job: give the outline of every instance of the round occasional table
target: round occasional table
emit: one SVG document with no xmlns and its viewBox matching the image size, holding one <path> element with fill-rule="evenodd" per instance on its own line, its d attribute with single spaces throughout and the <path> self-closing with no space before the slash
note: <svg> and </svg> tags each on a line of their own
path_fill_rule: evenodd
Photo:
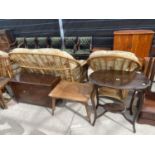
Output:
<svg viewBox="0 0 155 155">
<path fill-rule="evenodd" d="M 2 94 L 2 90 L 6 85 L 9 81 L 11 79 L 7 78 L 0 77 L 0 107 L 3 109 L 7 108 L 7 107 L 4 101 Z"/>
<path fill-rule="evenodd" d="M 135 133 L 136 131 L 135 127 L 135 123 L 137 119 L 143 104 L 144 99 L 144 95 L 145 91 L 150 85 L 151 84 L 149 79 L 141 72 L 129 72 L 121 71 L 103 70 L 99 70 L 90 74 L 89 78 L 90 82 L 94 84 L 94 94 L 91 95 L 94 96 L 96 95 L 97 101 L 97 105 L 95 105 L 95 101 L 94 100 L 92 96 L 92 98 L 94 113 L 95 111 L 93 126 L 95 123 L 97 118 L 104 114 L 108 111 L 115 112 L 116 112 L 115 109 L 122 114 L 126 120 L 132 124 L 133 128 L 133 132 Z M 137 109 L 135 114 L 134 115 L 132 120 L 128 118 L 125 114 L 126 108 L 123 109 L 123 105 L 126 107 L 126 103 L 125 103 L 122 101 L 117 100 L 113 98 L 111 99 L 117 104 L 112 104 L 115 106 L 111 107 L 110 104 L 101 105 L 99 102 L 99 95 L 98 88 L 100 88 L 101 87 L 106 87 L 115 89 L 126 90 L 132 90 L 135 92 L 137 92 L 138 99 L 137 104 Z M 104 108 L 104 112 L 101 114 L 97 116 L 97 110 L 98 106 L 102 106 Z M 122 110 L 119 111 L 119 109 L 122 109 Z"/>
</svg>

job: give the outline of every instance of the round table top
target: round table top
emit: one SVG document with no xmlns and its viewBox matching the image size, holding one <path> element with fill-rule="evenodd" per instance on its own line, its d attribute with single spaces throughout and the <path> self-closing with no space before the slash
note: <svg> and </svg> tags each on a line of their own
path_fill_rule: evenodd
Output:
<svg viewBox="0 0 155 155">
<path fill-rule="evenodd" d="M 103 70 L 99 70 L 94 72 L 89 76 L 89 78 L 90 82 L 100 87 L 107 87 L 117 89 L 137 90 L 143 90 L 149 87 L 151 83 L 149 79 L 141 72 L 131 72 L 121 71 Z"/>
</svg>

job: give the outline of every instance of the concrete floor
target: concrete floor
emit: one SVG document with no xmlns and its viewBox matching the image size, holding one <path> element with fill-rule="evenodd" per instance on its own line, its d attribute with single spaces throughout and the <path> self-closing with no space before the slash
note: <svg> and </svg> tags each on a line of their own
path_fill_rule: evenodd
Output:
<svg viewBox="0 0 155 155">
<path fill-rule="evenodd" d="M 65 102 L 58 104 L 56 108 L 55 114 L 56 115 L 52 116 L 52 112 L 50 108 L 48 108 L 27 104 L 21 103 L 17 104 L 13 99 L 8 104 L 8 109 L 4 110 L 0 109 L 0 135 L 20 135 L 24 134 L 29 135 L 49 135 L 53 134 L 64 135 L 100 135 L 98 134 L 107 135 L 130 135 L 134 134 L 132 131 L 132 125 L 125 120 L 120 114 L 115 114 L 108 112 L 103 116 L 97 119 L 96 123 L 94 127 L 89 124 L 86 120 L 86 114 L 84 106 L 78 103 L 69 102 Z M 155 134 L 155 126 L 148 125 L 136 124 L 136 130 L 137 130 L 136 134 L 144 135 L 148 135 Z M 152 91 L 155 91 L 155 83 L 152 88 Z M 130 97 L 125 101 L 129 103 Z M 99 114 L 102 110 L 101 108 L 98 111 Z M 93 112 L 91 116 L 93 118 Z M 91 111 L 91 105 L 90 109 Z"/>
<path fill-rule="evenodd" d="M 96 123 L 94 127 L 87 122 L 84 117 L 86 113 L 84 108 L 85 107 L 78 103 L 68 102 L 64 102 L 58 105 L 55 112 L 55 116 L 52 116 L 51 109 L 43 107 L 21 103 L 17 104 L 15 101 L 11 100 L 9 103 L 9 108 L 5 110 L 0 109 L 0 135 L 21 135 L 25 134 L 32 135 L 49 135 L 53 134 L 64 135 L 84 135 L 89 134 L 116 135 L 131 135 L 133 134 L 132 130 L 132 126 L 119 114 L 107 113 L 103 116 L 97 119 Z M 155 134 L 155 126 L 136 124 L 137 134 Z M 99 112 L 103 109 L 99 109 L 98 113 Z"/>
</svg>

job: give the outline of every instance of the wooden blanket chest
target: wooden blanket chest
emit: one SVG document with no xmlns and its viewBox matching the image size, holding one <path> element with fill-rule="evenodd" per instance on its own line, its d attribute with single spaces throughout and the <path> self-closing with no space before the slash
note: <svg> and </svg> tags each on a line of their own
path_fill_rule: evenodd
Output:
<svg viewBox="0 0 155 155">
<path fill-rule="evenodd" d="M 37 105 L 48 107 L 50 106 L 51 99 L 48 96 L 48 95 L 53 88 L 57 85 L 60 80 L 60 78 L 59 77 L 55 77 L 51 75 L 45 75 L 30 73 L 23 72 L 19 74 L 18 74 L 13 78 L 11 80 L 9 83 L 9 84 L 11 87 L 15 98 L 17 102 L 22 102 Z"/>
</svg>

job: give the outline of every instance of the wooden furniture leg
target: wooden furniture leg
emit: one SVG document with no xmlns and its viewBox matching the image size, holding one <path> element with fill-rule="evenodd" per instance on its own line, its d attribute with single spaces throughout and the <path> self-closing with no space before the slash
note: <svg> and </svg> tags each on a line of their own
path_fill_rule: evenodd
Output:
<svg viewBox="0 0 155 155">
<path fill-rule="evenodd" d="M 85 107 L 87 115 L 87 118 L 90 123 L 91 123 L 90 114 L 88 107 L 88 104 L 86 102 Z"/>
<path fill-rule="evenodd" d="M 52 115 L 54 115 L 55 108 L 55 104 L 56 100 L 55 98 L 52 98 Z"/>
<path fill-rule="evenodd" d="M 135 124 L 137 120 L 143 105 L 144 101 L 145 94 L 144 96 L 145 92 L 143 91 L 139 91 L 138 94 L 139 99 L 138 100 L 137 105 L 138 103 L 137 107 L 138 105 L 137 111 L 133 119 L 133 129 L 134 133 L 136 133 Z"/>
<path fill-rule="evenodd" d="M 97 117 L 97 111 L 95 101 L 95 97 L 96 95 L 96 99 L 98 103 L 97 92 L 96 85 L 95 87 L 94 85 L 93 90 L 91 94 L 91 100 L 94 113 L 94 120 L 92 124 L 94 127 Z"/>
<path fill-rule="evenodd" d="M 134 91 L 132 97 L 130 104 L 129 111 L 130 111 L 130 115 L 133 115 L 133 105 L 135 97 L 137 93 L 137 91 Z"/>
</svg>

